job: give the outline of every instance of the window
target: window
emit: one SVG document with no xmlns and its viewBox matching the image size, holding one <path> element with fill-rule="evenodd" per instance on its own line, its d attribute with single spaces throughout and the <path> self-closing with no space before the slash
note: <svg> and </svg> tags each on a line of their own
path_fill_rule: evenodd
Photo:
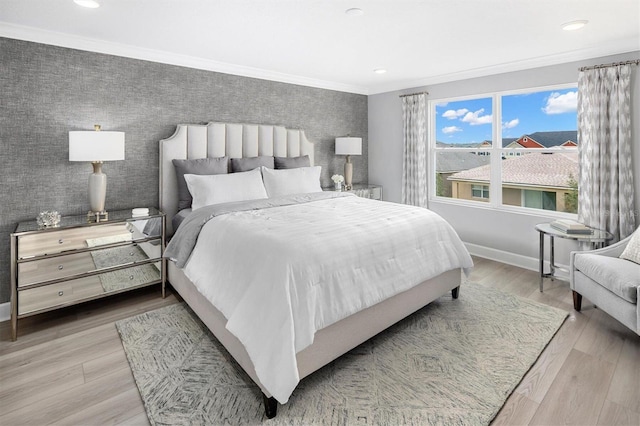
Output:
<svg viewBox="0 0 640 426">
<path fill-rule="evenodd" d="M 525 207 L 535 208 L 556 211 L 556 193 L 547 191 L 527 190 L 523 190 L 522 193 L 524 198 L 522 204 Z"/>
<path fill-rule="evenodd" d="M 489 186 L 487 185 L 471 185 L 472 195 L 474 198 L 489 199 Z"/>
<path fill-rule="evenodd" d="M 485 203 L 497 208 L 518 208 L 577 213 L 577 181 L 578 170 L 577 135 L 577 88 L 573 85 L 569 86 L 513 92 L 497 93 L 474 98 L 430 101 L 431 125 L 430 136 L 431 186 L 434 197 L 465 203 Z"/>
</svg>

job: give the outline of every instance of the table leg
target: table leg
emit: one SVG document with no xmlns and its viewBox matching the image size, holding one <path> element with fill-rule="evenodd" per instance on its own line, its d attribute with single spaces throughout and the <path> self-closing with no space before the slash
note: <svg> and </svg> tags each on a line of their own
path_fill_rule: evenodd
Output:
<svg viewBox="0 0 640 426">
<path fill-rule="evenodd" d="M 549 272 L 551 276 L 551 280 L 553 280 L 553 276 L 555 275 L 555 266 L 554 245 L 554 238 L 551 234 L 549 237 L 550 243 L 550 270 Z"/>
<path fill-rule="evenodd" d="M 539 232 L 540 236 L 539 245 L 539 270 L 540 274 L 539 291 L 543 292 L 544 267 L 544 234 L 543 232 Z"/>
</svg>

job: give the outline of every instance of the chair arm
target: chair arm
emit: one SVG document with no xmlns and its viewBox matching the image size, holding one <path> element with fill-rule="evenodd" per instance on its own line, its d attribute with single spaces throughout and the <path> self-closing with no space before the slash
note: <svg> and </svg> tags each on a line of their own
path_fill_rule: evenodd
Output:
<svg viewBox="0 0 640 426">
<path fill-rule="evenodd" d="M 583 253 L 587 253 L 606 256 L 613 257 L 619 257 L 622 253 L 626 247 L 632 236 L 629 236 L 624 239 L 608 246 L 598 249 L 586 251 L 583 251 Z"/>
</svg>

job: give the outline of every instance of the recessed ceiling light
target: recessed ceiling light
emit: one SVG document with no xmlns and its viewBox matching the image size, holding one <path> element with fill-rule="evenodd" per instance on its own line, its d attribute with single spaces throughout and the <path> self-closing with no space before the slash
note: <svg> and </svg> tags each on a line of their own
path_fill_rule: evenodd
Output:
<svg viewBox="0 0 640 426">
<path fill-rule="evenodd" d="M 360 16 L 364 14 L 364 12 L 362 9 L 358 8 L 350 8 L 345 11 L 346 14 L 350 16 Z"/>
<path fill-rule="evenodd" d="M 374 69 L 374 72 L 378 74 L 383 74 L 387 72 L 387 70 L 382 68 L 378 68 L 380 69 Z"/>
<path fill-rule="evenodd" d="M 75 3 L 80 6 L 88 8 L 98 8 L 100 5 L 97 1 L 93 0 L 74 0 Z"/>
<path fill-rule="evenodd" d="M 577 20 L 573 21 L 562 24 L 562 29 L 566 31 L 572 31 L 580 29 L 584 27 L 588 22 L 588 20 Z"/>
</svg>

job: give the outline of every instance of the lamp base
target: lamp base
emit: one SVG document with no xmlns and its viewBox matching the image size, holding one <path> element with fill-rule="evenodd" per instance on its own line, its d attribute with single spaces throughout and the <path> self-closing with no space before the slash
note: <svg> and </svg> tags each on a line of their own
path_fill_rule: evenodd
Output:
<svg viewBox="0 0 640 426">
<path fill-rule="evenodd" d="M 96 223 L 108 221 L 108 212 L 106 211 L 98 212 L 88 211 L 87 216 L 87 221 L 90 222 L 96 222 Z"/>
<path fill-rule="evenodd" d="M 352 188 L 353 167 L 353 163 L 350 162 L 350 157 L 351 156 L 347 155 L 347 159 L 344 166 L 345 188 L 347 190 L 351 190 Z"/>
<path fill-rule="evenodd" d="M 102 171 L 102 162 L 92 162 L 93 172 L 89 177 L 89 201 L 90 209 L 88 214 L 88 218 L 94 216 L 99 220 L 95 220 L 98 222 L 102 220 L 107 220 L 104 216 L 106 215 L 105 206 L 107 181 L 107 177 Z"/>
</svg>

